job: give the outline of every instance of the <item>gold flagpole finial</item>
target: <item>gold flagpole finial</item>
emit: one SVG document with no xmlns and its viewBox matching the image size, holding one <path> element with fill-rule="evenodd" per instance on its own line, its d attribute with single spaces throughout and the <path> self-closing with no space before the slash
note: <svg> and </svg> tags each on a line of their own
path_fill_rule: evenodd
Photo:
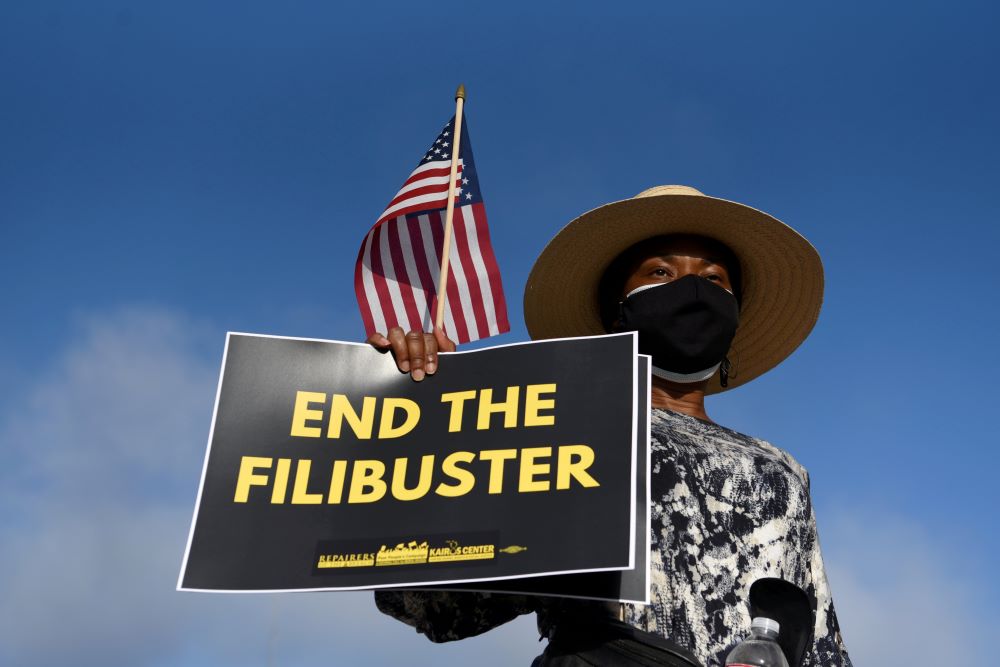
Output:
<svg viewBox="0 0 1000 667">
<path fill-rule="evenodd" d="M 466 99 L 466 94 L 464 84 L 460 84 L 456 92 L 455 97 L 457 99 Z"/>
</svg>

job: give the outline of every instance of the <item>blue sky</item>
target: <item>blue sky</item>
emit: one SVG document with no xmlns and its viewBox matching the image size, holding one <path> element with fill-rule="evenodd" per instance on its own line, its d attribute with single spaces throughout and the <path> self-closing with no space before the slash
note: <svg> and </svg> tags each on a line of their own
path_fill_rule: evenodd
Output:
<svg viewBox="0 0 1000 667">
<path fill-rule="evenodd" d="M 524 340 L 520 295 L 533 259 L 558 228 L 584 211 L 659 184 L 680 183 L 766 210 L 804 234 L 822 254 L 828 283 L 823 311 L 811 339 L 775 371 L 708 404 L 716 421 L 783 446 L 809 469 L 828 572 L 848 647 L 858 665 L 903 665 L 910 639 L 932 614 L 940 617 L 928 662 L 970 666 L 985 654 L 999 621 L 995 518 L 997 331 L 998 163 L 998 11 L 991 3 L 618 3 L 507 3 L 491 8 L 399 4 L 50 2 L 6 2 L 0 9 L 0 263 L 4 312 L 0 352 L 0 664 L 159 665 L 381 664 L 400 659 L 430 663 L 526 664 L 539 649 L 528 617 L 473 641 L 437 647 L 374 610 L 367 593 L 225 597 L 173 591 L 197 487 L 226 330 L 350 340 L 364 337 L 352 290 L 353 262 L 364 234 L 453 110 L 451 94 L 464 81 L 480 179 L 514 328 L 496 343 Z"/>
</svg>

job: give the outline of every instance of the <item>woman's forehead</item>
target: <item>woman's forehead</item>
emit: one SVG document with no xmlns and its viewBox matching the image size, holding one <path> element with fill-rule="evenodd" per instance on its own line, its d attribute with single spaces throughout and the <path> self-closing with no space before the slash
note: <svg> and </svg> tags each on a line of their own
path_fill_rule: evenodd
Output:
<svg viewBox="0 0 1000 667">
<path fill-rule="evenodd" d="M 673 235 L 675 236 L 654 237 L 641 242 L 630 249 L 629 253 L 634 264 L 641 264 L 648 260 L 673 256 L 681 256 L 698 258 L 707 260 L 713 263 L 728 267 L 732 253 L 725 245 L 713 239 L 692 235 Z"/>
</svg>

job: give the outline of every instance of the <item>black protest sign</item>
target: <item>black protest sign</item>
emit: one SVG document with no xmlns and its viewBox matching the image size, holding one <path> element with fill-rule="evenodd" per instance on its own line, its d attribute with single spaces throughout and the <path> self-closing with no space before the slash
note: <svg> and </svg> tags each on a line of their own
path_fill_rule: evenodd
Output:
<svg viewBox="0 0 1000 667">
<path fill-rule="evenodd" d="M 474 581 L 574 572 L 633 568 L 635 553 L 636 359 L 634 334 L 535 342 L 445 355 L 438 373 L 418 383 L 397 371 L 392 359 L 362 344 L 229 334 L 202 482 L 178 587 L 185 590 L 256 591 L 321 589 L 335 590 Z"/>
</svg>

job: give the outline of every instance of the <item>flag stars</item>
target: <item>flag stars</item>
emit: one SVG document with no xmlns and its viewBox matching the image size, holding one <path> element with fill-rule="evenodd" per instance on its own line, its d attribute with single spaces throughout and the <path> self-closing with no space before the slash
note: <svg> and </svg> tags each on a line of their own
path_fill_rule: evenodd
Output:
<svg viewBox="0 0 1000 667">
<path fill-rule="evenodd" d="M 462 178 L 462 183 L 463 185 L 467 185 L 469 182 L 467 178 Z"/>
<path fill-rule="evenodd" d="M 472 198 L 472 194 L 470 193 L 466 193 L 465 196 L 467 200 L 471 200 Z"/>
</svg>

